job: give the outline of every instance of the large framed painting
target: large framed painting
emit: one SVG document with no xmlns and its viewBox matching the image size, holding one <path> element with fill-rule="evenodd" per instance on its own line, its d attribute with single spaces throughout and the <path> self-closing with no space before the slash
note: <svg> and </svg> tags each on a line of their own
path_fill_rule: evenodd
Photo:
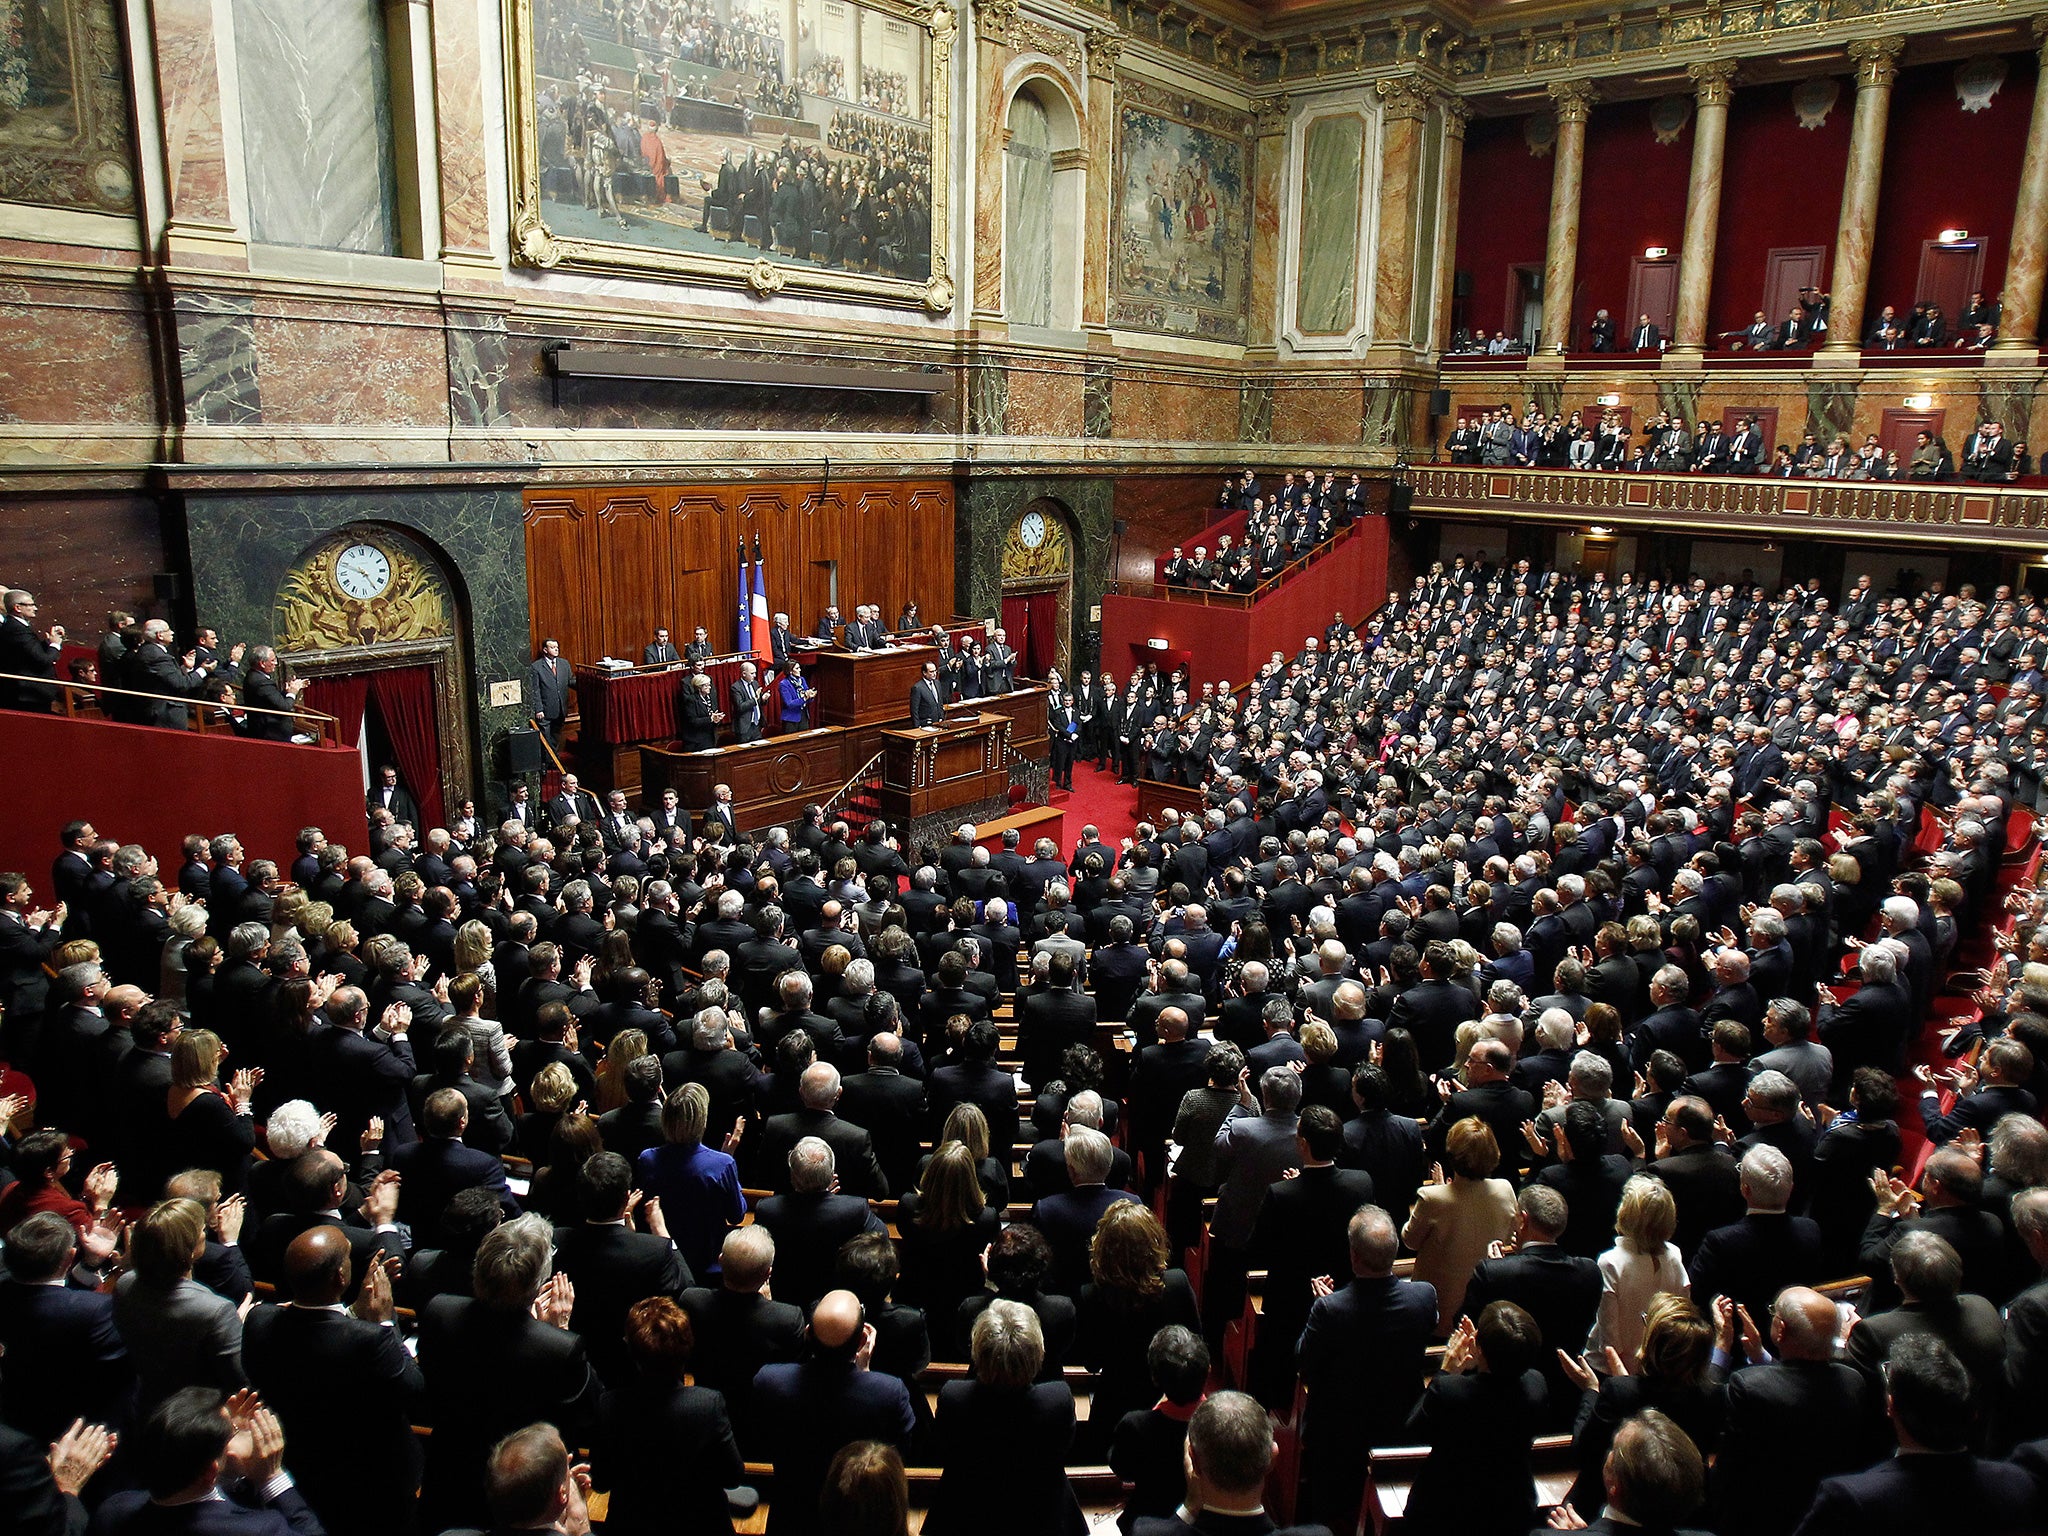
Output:
<svg viewBox="0 0 2048 1536">
<path fill-rule="evenodd" d="M 749 287 L 763 298 L 781 292 L 833 295 L 947 311 L 955 298 L 947 263 L 951 62 L 957 15 L 947 0 L 504 0 L 514 260 L 522 265 L 590 269 Z"/>
<path fill-rule="evenodd" d="M 1110 322 L 1113 327 L 1240 345 L 1246 340 L 1252 207 L 1248 123 L 1246 115 L 1126 76 L 1120 77 Z"/>
</svg>

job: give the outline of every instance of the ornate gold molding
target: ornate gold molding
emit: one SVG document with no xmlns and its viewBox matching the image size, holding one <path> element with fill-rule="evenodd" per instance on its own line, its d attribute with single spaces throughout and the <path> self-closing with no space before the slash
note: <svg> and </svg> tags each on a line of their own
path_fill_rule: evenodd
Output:
<svg viewBox="0 0 2048 1536">
<path fill-rule="evenodd" d="M 1122 35 L 1110 29 L 1094 28 L 1085 35 L 1084 43 L 1089 73 L 1114 77 L 1124 45 Z"/>
<path fill-rule="evenodd" d="M 1443 119 L 1446 138 L 1463 141 L 1468 126 L 1474 115 L 1472 108 L 1460 98 L 1447 94 L 1438 94 L 1434 99 Z"/>
<path fill-rule="evenodd" d="M 1262 99 L 1253 103 L 1252 129 L 1254 138 L 1264 139 L 1277 136 L 1285 132 L 1289 121 L 1290 99 L 1286 92 Z"/>
<path fill-rule="evenodd" d="M 1551 82 L 1547 88 L 1558 123 L 1583 123 L 1588 119 L 1592 107 L 1599 97 L 1598 90 L 1592 81 L 1583 78 Z"/>
<path fill-rule="evenodd" d="M 1014 41 L 1018 12 L 1017 0 L 974 0 L 974 7 L 977 37 L 982 41 L 997 46 L 1010 46 Z"/>
<path fill-rule="evenodd" d="M 1383 118 L 1387 121 L 1422 121 L 1426 119 L 1431 95 L 1428 85 L 1417 76 L 1405 75 L 1380 79 L 1375 82 L 1375 91 L 1381 103 Z"/>
</svg>

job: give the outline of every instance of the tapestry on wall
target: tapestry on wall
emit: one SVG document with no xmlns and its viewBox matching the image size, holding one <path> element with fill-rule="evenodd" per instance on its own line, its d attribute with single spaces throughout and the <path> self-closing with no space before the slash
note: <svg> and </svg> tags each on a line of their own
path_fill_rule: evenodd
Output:
<svg viewBox="0 0 2048 1536">
<path fill-rule="evenodd" d="M 1118 187 L 1112 236 L 1115 255 L 1109 323 L 1114 327 L 1238 344 L 1246 341 L 1251 220 L 1250 148 L 1246 115 L 1124 76 L 1119 82 L 1120 113 L 1116 160 Z"/>
<path fill-rule="evenodd" d="M 0 200 L 50 205 L 123 215 L 134 211 L 133 162 L 121 45 L 113 0 L 0 0 Z"/>
</svg>

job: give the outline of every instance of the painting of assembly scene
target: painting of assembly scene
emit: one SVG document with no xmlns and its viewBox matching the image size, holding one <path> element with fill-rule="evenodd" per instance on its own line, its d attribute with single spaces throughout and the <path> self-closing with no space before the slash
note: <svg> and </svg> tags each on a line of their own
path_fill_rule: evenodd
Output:
<svg viewBox="0 0 2048 1536">
<path fill-rule="evenodd" d="M 594 248 L 608 248 L 615 264 L 701 272 L 708 257 L 729 277 L 734 263 L 774 262 L 792 286 L 858 289 L 857 279 L 923 287 L 934 277 L 933 30 L 907 13 L 846 0 L 512 0 L 515 24 L 524 24 L 528 78 L 514 81 L 516 107 L 530 136 L 540 237 L 527 219 L 520 240 L 528 260 L 591 260 Z"/>
<path fill-rule="evenodd" d="M 1246 331 L 1250 207 L 1246 144 L 1228 115 L 1195 101 L 1141 89 L 1140 101 L 1121 110 L 1111 324 L 1119 328 L 1186 335 L 1227 343 L 1243 343 Z"/>
</svg>

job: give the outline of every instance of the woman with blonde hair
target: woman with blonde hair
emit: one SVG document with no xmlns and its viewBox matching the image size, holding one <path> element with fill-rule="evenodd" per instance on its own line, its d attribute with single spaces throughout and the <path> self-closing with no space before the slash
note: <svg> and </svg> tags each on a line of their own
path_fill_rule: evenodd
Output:
<svg viewBox="0 0 2048 1536">
<path fill-rule="evenodd" d="M 1669 1188 L 1656 1176 L 1639 1174 L 1626 1180 L 1616 1216 L 1614 1245 L 1597 1258 L 1604 1287 L 1587 1349 L 1594 1354 L 1612 1348 L 1623 1362 L 1634 1361 L 1642 1345 L 1648 1310 L 1659 1295 L 1689 1296 L 1690 1282 L 1678 1249 L 1672 1241 L 1677 1222 L 1677 1205 Z"/>
<path fill-rule="evenodd" d="M 1199 1314 L 1185 1273 L 1170 1266 L 1167 1233 L 1147 1207 L 1133 1200 L 1112 1204 L 1099 1219 L 1090 1247 L 1090 1282 L 1082 1286 L 1076 1301 L 1076 1356 L 1099 1374 L 1090 1412 L 1078 1449 L 1086 1460 L 1105 1458 L 1110 1437 L 1124 1413 L 1148 1407 L 1157 1399 L 1146 1358 L 1150 1341 L 1160 1328 L 1175 1324 L 1200 1332 Z"/>
<path fill-rule="evenodd" d="M 481 920 L 471 919 L 457 929 L 452 948 L 452 969 L 455 974 L 474 973 L 481 979 L 483 987 L 482 1013 L 489 1018 L 497 1018 L 497 979 L 492 957 L 494 947 L 491 931 Z"/>
<path fill-rule="evenodd" d="M 203 905 L 189 904 L 168 913 L 169 935 L 161 953 L 157 1000 L 182 1005 L 187 1001 L 186 976 L 186 953 L 190 945 L 206 934 L 207 913 Z"/>
<path fill-rule="evenodd" d="M 1558 1351 L 1566 1375 L 1593 1400 L 1582 1404 L 1573 1446 L 1579 1474 L 1568 1500 L 1587 1519 L 1596 1518 L 1605 1500 L 1603 1470 L 1618 1429 L 1630 1419 L 1650 1409 L 1665 1414 L 1692 1439 L 1703 1460 L 1711 1457 L 1719 1444 L 1726 1413 L 1723 1373 L 1713 1364 L 1715 1326 L 1688 1298 L 1666 1293 L 1650 1301 L 1638 1358 L 1628 1361 L 1609 1348 L 1597 1374 L 1593 1361 Z"/>
<path fill-rule="evenodd" d="M 974 1159 L 981 1188 L 987 1204 L 1000 1211 L 1007 1207 L 1009 1200 L 1008 1170 L 991 1155 L 989 1132 L 986 1117 L 978 1105 L 963 1103 L 952 1108 L 942 1126 L 938 1144 L 957 1143 L 965 1147 Z M 920 1159 L 918 1174 L 920 1183 L 937 1155 L 936 1151 Z"/>
<path fill-rule="evenodd" d="M 555 1060 L 535 1075 L 525 1096 L 529 1111 L 518 1118 L 515 1129 L 514 1151 L 537 1167 L 546 1162 L 555 1124 L 575 1105 L 578 1091 L 575 1079 L 566 1063 Z"/>
<path fill-rule="evenodd" d="M 609 1043 L 595 1074 L 597 1080 L 596 1111 L 601 1114 L 624 1105 L 628 1098 L 625 1081 L 626 1068 L 632 1061 L 649 1054 L 649 1043 L 645 1031 L 635 1028 L 620 1031 Z"/>
<path fill-rule="evenodd" d="M 224 1195 L 245 1195 L 254 1144 L 252 1097 L 263 1076 L 262 1069 L 238 1070 L 226 1089 L 221 1086 L 218 1073 L 229 1052 L 218 1036 L 208 1029 L 182 1031 L 171 1049 L 171 1083 L 165 1104 L 169 1118 L 166 1166 L 171 1169 L 204 1168 L 219 1173 Z"/>
<path fill-rule="evenodd" d="M 1461 1310 L 1472 1271 L 1486 1256 L 1490 1244 L 1512 1239 L 1517 1209 L 1512 1184 L 1493 1175 L 1502 1160 L 1498 1142 L 1486 1124 L 1473 1115 L 1451 1126 L 1444 1145 L 1450 1175 L 1446 1179 L 1444 1163 L 1433 1165 L 1427 1184 L 1419 1191 L 1401 1240 L 1417 1256 L 1413 1278 L 1434 1285 L 1439 1303 L 1438 1334 L 1447 1337 Z"/>
<path fill-rule="evenodd" d="M 924 1310 L 934 1345 L 948 1359 L 959 1359 L 956 1323 L 961 1302 L 984 1287 L 983 1255 L 1001 1231 L 1002 1210 L 986 1201 L 973 1151 L 958 1141 L 943 1142 L 922 1172 L 917 1191 L 900 1202 L 898 1221 L 902 1250 L 903 1300 Z"/>
</svg>

